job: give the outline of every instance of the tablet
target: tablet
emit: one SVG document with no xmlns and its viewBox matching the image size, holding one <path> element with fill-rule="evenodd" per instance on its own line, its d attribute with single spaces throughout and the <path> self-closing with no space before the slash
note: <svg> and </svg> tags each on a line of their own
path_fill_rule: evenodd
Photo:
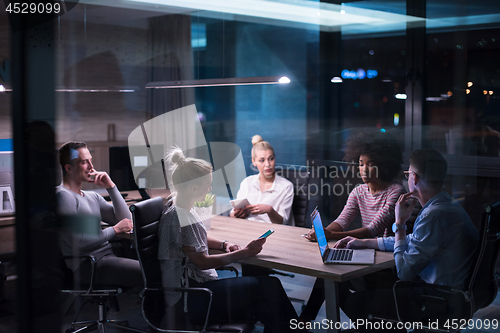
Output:
<svg viewBox="0 0 500 333">
<path fill-rule="evenodd" d="M 251 205 L 250 204 L 246 198 L 244 199 L 240 199 L 230 200 L 230 202 L 234 209 L 244 209 L 247 205 Z"/>
</svg>

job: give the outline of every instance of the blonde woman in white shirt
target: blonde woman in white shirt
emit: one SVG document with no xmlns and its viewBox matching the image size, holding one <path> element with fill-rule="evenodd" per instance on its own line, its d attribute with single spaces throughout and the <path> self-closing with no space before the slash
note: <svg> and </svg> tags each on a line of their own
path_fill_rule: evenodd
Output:
<svg viewBox="0 0 500 333">
<path fill-rule="evenodd" d="M 250 204 L 243 209 L 238 209 L 232 212 L 230 216 L 246 219 L 270 223 L 294 225 L 293 213 L 291 214 L 294 192 L 293 185 L 290 181 L 276 174 L 275 169 L 275 155 L 273 147 L 267 142 L 263 140 L 261 136 L 255 135 L 252 139 L 252 163 L 258 169 L 259 174 L 250 176 L 244 179 L 237 194 L 237 199 L 247 199 Z"/>
</svg>

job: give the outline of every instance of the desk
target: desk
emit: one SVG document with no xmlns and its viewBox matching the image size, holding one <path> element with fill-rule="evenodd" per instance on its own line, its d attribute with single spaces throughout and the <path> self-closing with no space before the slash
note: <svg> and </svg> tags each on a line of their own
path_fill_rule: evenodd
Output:
<svg viewBox="0 0 500 333">
<path fill-rule="evenodd" d="M 139 191 L 135 190 L 133 191 L 121 191 L 121 193 L 125 193 L 128 195 L 124 198 L 129 206 L 137 201 L 142 199 L 141 194 L 140 196 Z M 151 198 L 155 197 L 160 196 L 163 198 L 165 203 L 166 203 L 166 198 L 170 195 L 170 191 L 166 189 L 148 189 L 147 192 L 149 194 Z"/>
<path fill-rule="evenodd" d="M 322 262 L 317 243 L 308 241 L 301 236 L 309 229 L 281 225 L 271 224 L 219 216 L 214 216 L 211 221 L 211 228 L 208 232 L 209 236 L 228 241 L 244 246 L 250 241 L 258 237 L 270 228 L 274 229 L 275 233 L 268 238 L 260 255 L 240 261 L 249 264 L 278 269 L 300 274 L 321 278 L 325 280 L 326 311 L 328 319 L 335 323 L 340 321 L 338 293 L 338 283 L 360 277 L 395 265 L 392 253 L 376 251 L 375 264 L 371 265 L 326 265 Z M 340 332 L 333 327 L 329 332 Z"/>
<path fill-rule="evenodd" d="M 15 253 L 15 216 L 5 216 L 0 218 L 0 254 L 5 253 Z"/>
</svg>

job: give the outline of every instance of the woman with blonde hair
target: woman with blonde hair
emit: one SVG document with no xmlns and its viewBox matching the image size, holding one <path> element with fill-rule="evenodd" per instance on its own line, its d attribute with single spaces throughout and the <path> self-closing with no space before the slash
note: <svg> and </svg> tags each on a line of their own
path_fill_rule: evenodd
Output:
<svg viewBox="0 0 500 333">
<path fill-rule="evenodd" d="M 259 173 L 245 178 L 241 183 L 240 188 L 237 194 L 237 199 L 247 199 L 250 204 L 243 209 L 238 209 L 232 212 L 230 216 L 270 223 L 294 225 L 293 214 L 291 214 L 294 192 L 293 185 L 290 181 L 276 174 L 275 169 L 275 155 L 273 147 L 267 142 L 263 140 L 261 136 L 255 135 L 252 139 L 252 163 L 258 169 Z"/>
<path fill-rule="evenodd" d="M 180 148 L 174 147 L 168 154 L 166 159 L 169 167 L 170 178 L 176 195 L 171 204 L 167 204 L 160 220 L 158 257 L 161 265 L 162 283 L 164 287 L 198 287 L 209 288 L 213 293 L 210 322 L 226 322 L 256 319 L 265 325 L 265 332 L 290 332 L 290 320 L 298 317 L 278 279 L 270 277 L 240 277 L 219 280 L 215 268 L 256 255 L 261 251 L 266 239 L 255 239 L 242 248 L 238 245 L 209 237 L 203 223 L 192 208 L 195 201 L 201 201 L 211 189 L 212 175 L 212 165 L 202 159 L 186 158 Z M 164 292 L 168 312 L 188 311 L 191 318 L 199 324 L 205 320 L 203 312 L 209 300 L 202 295 L 192 294 L 183 298 L 181 292 Z M 209 249 L 225 250 L 225 253 L 212 255 L 207 254 Z"/>
</svg>

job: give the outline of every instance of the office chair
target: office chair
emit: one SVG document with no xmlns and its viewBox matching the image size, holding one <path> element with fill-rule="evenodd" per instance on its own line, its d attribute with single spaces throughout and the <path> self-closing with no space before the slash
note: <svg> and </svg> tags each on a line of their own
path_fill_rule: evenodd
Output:
<svg viewBox="0 0 500 333">
<path fill-rule="evenodd" d="M 291 181 L 294 187 L 294 195 L 292 207 L 292 213 L 294 216 L 295 226 L 300 227 L 311 227 L 311 223 L 310 218 L 307 212 L 309 201 L 309 190 L 308 192 L 309 177 L 310 173 L 307 171 L 298 170 L 294 170 L 290 173 L 288 169 L 284 177 L 290 181 Z"/>
<path fill-rule="evenodd" d="M 163 288 L 162 283 L 160 265 L 158 258 L 158 229 L 164 206 L 162 197 L 155 197 L 130 206 L 133 218 L 134 228 L 134 241 L 144 280 L 144 288 L 141 293 L 142 303 L 142 313 L 145 320 L 155 332 L 213 332 L 232 332 L 237 333 L 252 332 L 254 323 L 239 323 L 208 325 L 212 296 L 212 292 L 206 288 Z M 183 313 L 183 302 L 178 302 L 176 306 L 167 308 L 164 301 L 164 292 L 167 290 L 191 293 L 203 293 L 210 299 L 206 312 L 203 325 L 200 327 L 192 323 L 189 313 Z"/>
<path fill-rule="evenodd" d="M 94 284 L 94 279 L 96 270 L 95 265 L 96 261 L 94 256 L 90 255 L 88 256 L 63 256 L 62 259 L 68 259 L 81 258 L 89 261 L 91 266 L 90 281 L 88 288 L 78 289 L 74 289 L 73 272 L 67 268 L 63 262 L 62 262 L 65 279 L 63 283 L 64 287 L 61 291 L 63 293 L 90 299 L 83 304 L 77 312 L 75 319 L 65 333 L 75 333 L 90 332 L 96 330 L 105 333 L 107 326 L 112 326 L 128 331 L 145 333 L 146 331 L 138 329 L 128 326 L 128 322 L 123 320 L 110 320 L 106 318 L 106 310 L 108 302 L 112 303 L 115 308 L 119 308 L 115 297 L 123 292 L 121 288 L 114 286 L 98 286 Z M 93 302 L 98 304 L 98 319 L 87 321 L 77 321 L 80 313 L 84 305 L 89 302 Z"/>
<path fill-rule="evenodd" d="M 424 330 L 439 332 L 459 331 L 464 322 L 466 326 L 476 311 L 491 304 L 497 296 L 498 289 L 497 280 L 498 275 L 495 270 L 495 266 L 500 250 L 500 201 L 485 208 L 480 228 L 479 241 L 472 266 L 471 266 L 464 290 L 457 290 L 450 287 L 409 281 L 397 281 L 393 288 L 399 320 L 403 322 L 422 322 Z M 439 325 L 429 325 L 429 323 L 439 323 Z"/>
</svg>

